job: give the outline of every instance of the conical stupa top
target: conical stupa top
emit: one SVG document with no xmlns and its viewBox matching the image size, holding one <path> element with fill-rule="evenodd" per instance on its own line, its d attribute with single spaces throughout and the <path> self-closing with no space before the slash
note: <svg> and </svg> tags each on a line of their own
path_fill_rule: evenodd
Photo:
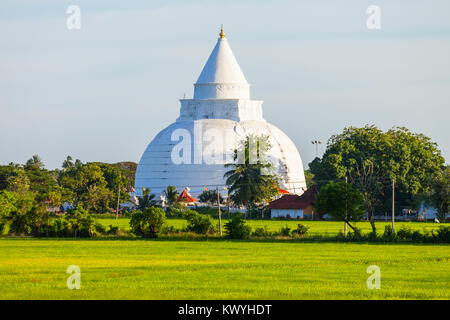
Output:
<svg viewBox="0 0 450 320">
<path fill-rule="evenodd" d="M 249 92 L 242 91 L 242 89 L 248 88 L 248 83 L 229 45 L 222 27 L 219 38 L 200 75 L 195 85 L 194 98 L 199 99 L 244 98 L 249 98 Z M 212 92 L 217 90 L 217 85 L 225 85 L 233 85 L 241 90 L 227 90 L 225 91 L 230 91 L 226 94 L 220 94 Z M 209 88 L 202 88 L 206 86 Z"/>
</svg>

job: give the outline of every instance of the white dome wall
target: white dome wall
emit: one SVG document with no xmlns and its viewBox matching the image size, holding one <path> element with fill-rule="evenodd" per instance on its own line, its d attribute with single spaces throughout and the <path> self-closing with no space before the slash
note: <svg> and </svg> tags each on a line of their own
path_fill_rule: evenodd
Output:
<svg viewBox="0 0 450 320">
<path fill-rule="evenodd" d="M 137 169 L 135 185 L 136 195 L 140 195 L 142 187 L 150 188 L 154 194 L 159 194 L 169 185 L 174 185 L 180 190 L 189 187 L 191 195 L 197 195 L 204 191 L 204 187 L 211 189 L 217 185 L 224 186 L 226 181 L 222 178 L 226 170 L 224 166 L 225 160 L 221 163 L 215 164 L 206 164 L 204 158 L 201 164 L 194 164 L 194 149 L 191 145 L 191 164 L 175 164 L 172 160 L 172 149 L 180 142 L 171 140 L 172 133 L 177 129 L 185 129 L 190 132 L 192 145 L 194 141 L 194 123 L 201 125 L 204 133 L 212 129 L 221 131 L 224 145 L 228 145 L 226 152 L 230 155 L 236 147 L 238 142 L 250 133 L 258 135 L 267 135 L 271 137 L 271 149 L 268 156 L 274 164 L 278 164 L 278 173 L 280 177 L 280 187 L 294 193 L 301 194 L 306 187 L 302 162 L 299 154 L 294 144 L 281 130 L 265 121 L 247 121 L 239 122 L 223 119 L 204 119 L 202 120 L 192 120 L 175 122 L 160 132 L 148 146 L 141 158 Z M 203 151 L 207 150 L 210 143 L 203 141 Z"/>
</svg>

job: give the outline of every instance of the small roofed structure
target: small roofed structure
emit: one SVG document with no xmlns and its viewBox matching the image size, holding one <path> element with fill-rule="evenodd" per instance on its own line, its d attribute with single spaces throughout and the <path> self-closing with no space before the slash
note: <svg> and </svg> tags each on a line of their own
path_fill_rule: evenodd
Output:
<svg viewBox="0 0 450 320">
<path fill-rule="evenodd" d="M 179 202 L 190 203 L 197 202 L 199 201 L 190 195 L 189 194 L 186 189 L 178 196 L 177 201 Z"/>
<path fill-rule="evenodd" d="M 290 194 L 290 192 L 281 188 L 278 188 L 278 194 Z"/>
<path fill-rule="evenodd" d="M 271 218 L 283 217 L 287 218 L 304 219 L 314 219 L 314 215 L 315 215 L 313 207 L 316 199 L 317 192 L 316 188 L 312 187 L 305 191 L 301 196 L 294 194 L 287 194 L 269 203 L 268 207 L 271 211 Z M 315 218 L 320 218 L 319 213 Z"/>
</svg>

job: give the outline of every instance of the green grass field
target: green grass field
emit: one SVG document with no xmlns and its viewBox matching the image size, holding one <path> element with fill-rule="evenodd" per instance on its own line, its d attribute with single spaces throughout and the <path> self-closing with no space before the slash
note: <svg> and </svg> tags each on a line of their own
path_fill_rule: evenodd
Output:
<svg viewBox="0 0 450 320">
<path fill-rule="evenodd" d="M 1 238 L 0 243 L 0 299 L 450 299 L 450 245 L 421 245 L 338 243 L 249 242 L 219 240 L 211 241 L 116 240 L 25 239 L 21 238 L 13 239 Z M 66 289 L 66 270 L 69 265 L 78 265 L 81 269 L 81 290 Z M 381 270 L 381 290 L 369 290 L 366 286 L 367 275 L 366 270 L 369 265 L 378 265 Z"/>
<path fill-rule="evenodd" d="M 313 235 L 324 235 L 331 236 L 336 235 L 343 230 L 344 223 L 337 221 L 315 221 L 275 220 L 248 220 L 247 222 L 253 229 L 260 227 L 267 227 L 268 230 L 275 231 L 287 225 L 292 229 L 296 229 L 298 224 L 301 223 L 309 227 L 308 234 Z M 396 222 L 396 228 L 399 228 L 403 225 L 410 226 L 412 230 L 418 230 L 422 232 L 430 232 L 431 230 L 439 228 L 440 224 L 428 222 Z M 97 219 L 97 221 L 107 227 L 110 225 L 117 226 L 126 230 L 130 230 L 129 219 L 123 218 L 121 219 Z M 180 229 L 186 226 L 186 220 L 182 219 L 168 219 L 167 224 L 173 226 L 178 229 Z M 356 222 L 354 225 L 359 228 L 365 233 L 371 232 L 370 222 Z M 377 232 L 378 234 L 382 234 L 386 225 L 391 225 L 391 222 L 376 222 Z M 224 219 L 224 224 L 228 219 Z"/>
</svg>

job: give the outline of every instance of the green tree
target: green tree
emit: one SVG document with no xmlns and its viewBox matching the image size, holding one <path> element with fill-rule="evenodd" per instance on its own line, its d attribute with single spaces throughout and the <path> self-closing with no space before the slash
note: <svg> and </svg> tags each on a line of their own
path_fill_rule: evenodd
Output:
<svg viewBox="0 0 450 320">
<path fill-rule="evenodd" d="M 186 210 L 184 215 L 187 221 L 187 225 L 186 230 L 192 232 L 205 235 L 214 233 L 215 231 L 214 223 L 211 217 L 207 215 L 203 215 L 193 210 Z"/>
<path fill-rule="evenodd" d="M 33 155 L 28 161 L 27 159 L 26 166 L 27 166 L 39 168 L 44 168 L 44 164 L 41 158 L 37 155 Z"/>
<path fill-rule="evenodd" d="M 145 211 L 136 210 L 132 215 L 130 222 L 131 229 L 134 234 L 146 237 L 150 237 L 155 238 L 161 230 L 165 223 L 166 219 L 165 212 L 161 208 L 151 207 L 144 210 Z"/>
<path fill-rule="evenodd" d="M 358 221 L 362 219 L 364 215 L 364 198 L 362 193 L 351 185 L 344 182 L 336 182 L 338 183 L 331 182 L 322 188 L 317 196 L 315 204 L 315 210 L 318 212 L 330 214 L 334 219 L 345 221 L 349 227 L 353 229 L 355 233 L 361 236 L 357 229 L 349 223 L 352 221 Z"/>
<path fill-rule="evenodd" d="M 445 169 L 434 179 L 433 184 L 433 189 L 431 195 L 431 201 L 433 205 L 438 211 L 438 216 L 439 220 L 445 222 L 446 220 L 446 216 L 449 212 L 450 198 L 450 166 L 447 165 Z"/>
<path fill-rule="evenodd" d="M 0 233 L 1 235 L 3 231 L 5 226 L 8 222 L 11 213 L 14 212 L 18 211 L 17 204 L 18 204 L 18 200 L 17 195 L 13 192 L 12 192 L 5 190 L 1 190 L 0 193 Z"/>
<path fill-rule="evenodd" d="M 316 184 L 314 180 L 315 175 L 310 171 L 312 170 L 305 170 L 304 172 L 307 188 L 309 188 L 314 185 Z"/>
<path fill-rule="evenodd" d="M 444 160 L 436 144 L 422 134 L 415 134 L 402 127 L 395 127 L 385 133 L 373 125 L 360 128 L 350 127 L 344 129 L 343 133 L 330 137 L 323 159 L 316 158 L 309 166 L 317 184 L 322 186 L 331 181 L 341 181 L 347 177 L 349 182 L 361 191 L 363 195 L 368 218 L 372 226 L 372 230 L 375 234 L 374 212 L 377 208 L 383 212 L 388 210 L 391 191 L 391 182 L 393 178 L 396 182 L 396 199 L 406 202 L 407 198 L 411 199 L 421 193 L 429 192 L 431 185 L 428 181 L 430 177 L 436 176 L 443 166 Z"/>
<path fill-rule="evenodd" d="M 246 223 L 239 215 L 235 215 L 234 217 L 225 224 L 225 228 L 227 237 L 233 239 L 245 239 L 249 237 L 251 233 L 251 227 L 248 225 Z"/>
<path fill-rule="evenodd" d="M 67 156 L 66 161 L 65 159 L 62 165 L 62 168 L 65 169 L 71 169 L 75 166 L 73 162 L 73 158 L 71 156 Z"/>
<path fill-rule="evenodd" d="M 6 179 L 6 190 L 20 194 L 24 194 L 29 192 L 30 188 L 30 180 L 25 172 L 24 168 L 18 167 L 20 168 L 14 168 L 12 172 L 10 173 Z"/>
<path fill-rule="evenodd" d="M 174 186 L 170 185 L 168 186 L 167 186 L 165 190 L 164 189 L 165 200 L 169 208 L 173 207 L 175 204 L 179 195 L 177 188 Z"/>
<path fill-rule="evenodd" d="M 269 137 L 264 135 L 260 136 L 248 135 L 244 140 L 240 141 L 238 148 L 234 150 L 233 161 L 235 162 L 226 164 L 225 167 L 230 169 L 224 175 L 231 200 L 235 203 L 247 206 L 252 203 L 262 203 L 272 199 L 277 193 L 277 176 L 273 173 L 274 169 L 273 164 L 267 160 L 267 152 L 272 148 L 269 142 Z"/>
<path fill-rule="evenodd" d="M 68 210 L 66 217 L 67 221 L 70 223 L 73 234 L 75 238 L 78 236 L 93 236 L 95 232 L 95 226 L 94 219 L 89 215 L 88 211 L 80 207 L 76 207 L 76 208 Z"/>
<path fill-rule="evenodd" d="M 59 177 L 59 182 L 63 189 L 63 199 L 76 204 L 77 205 L 82 205 L 84 209 L 95 212 L 106 212 L 110 207 L 114 205 L 114 192 L 107 188 L 107 182 L 99 165 L 93 163 L 89 163 L 67 170 L 63 170 Z"/>
<path fill-rule="evenodd" d="M 155 194 L 152 193 L 150 189 L 143 187 L 142 188 L 142 196 L 138 197 L 138 209 L 142 211 L 150 207 L 152 207 L 156 206 L 157 202 L 155 199 Z"/>
<path fill-rule="evenodd" d="M 217 190 L 206 190 L 202 192 L 199 197 L 200 202 L 207 203 L 212 204 L 210 205 L 217 204 L 218 197 L 217 194 Z M 225 202 L 224 201 L 223 197 L 219 194 L 219 200 L 221 204 Z"/>
</svg>

